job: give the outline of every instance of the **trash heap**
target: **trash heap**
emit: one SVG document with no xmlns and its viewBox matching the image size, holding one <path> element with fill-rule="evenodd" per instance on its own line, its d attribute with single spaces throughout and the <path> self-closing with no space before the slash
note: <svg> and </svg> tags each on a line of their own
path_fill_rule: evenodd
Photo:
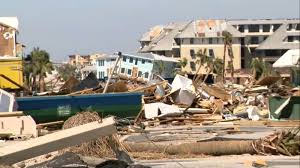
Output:
<svg viewBox="0 0 300 168">
<path fill-rule="evenodd" d="M 259 120 L 287 118 L 283 113 L 291 109 L 289 102 L 296 102 L 299 98 L 299 88 L 291 88 L 284 85 L 274 84 L 280 79 L 277 77 L 265 77 L 254 84 L 245 85 L 231 84 L 218 84 L 208 85 L 203 82 L 198 83 L 193 80 L 183 76 L 177 75 L 171 84 L 164 80 L 155 83 L 143 88 L 136 89 L 135 91 L 144 91 L 144 115 L 139 117 L 151 125 L 160 124 L 168 124 L 179 125 L 187 123 L 191 123 L 211 124 L 220 121 L 224 121 L 241 120 L 241 119 L 257 121 Z M 290 119 L 299 119 L 299 114 L 295 114 L 294 118 Z"/>
</svg>

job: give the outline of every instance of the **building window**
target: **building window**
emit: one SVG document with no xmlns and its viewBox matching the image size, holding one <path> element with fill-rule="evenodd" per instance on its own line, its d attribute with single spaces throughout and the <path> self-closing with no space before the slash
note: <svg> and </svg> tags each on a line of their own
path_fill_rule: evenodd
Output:
<svg viewBox="0 0 300 168">
<path fill-rule="evenodd" d="M 214 52 L 214 50 L 213 49 L 209 49 L 209 56 L 211 57 L 215 57 Z"/>
<path fill-rule="evenodd" d="M 135 61 L 135 65 L 139 64 L 138 63 L 138 58 L 136 58 Z"/>
<path fill-rule="evenodd" d="M 116 59 L 111 59 L 111 61 L 116 61 Z"/>
<path fill-rule="evenodd" d="M 138 77 L 142 77 L 142 72 L 140 71 L 138 71 Z"/>
<path fill-rule="evenodd" d="M 190 44 L 194 44 L 194 39 L 192 38 L 190 38 Z"/>
<path fill-rule="evenodd" d="M 104 66 L 104 60 L 98 60 L 98 66 Z"/>
<path fill-rule="evenodd" d="M 180 49 L 173 49 L 173 53 L 174 55 L 173 56 L 177 58 L 180 57 Z"/>
<path fill-rule="evenodd" d="M 175 40 L 176 45 L 180 45 L 180 39 L 178 38 L 173 39 Z"/>
<path fill-rule="evenodd" d="M 146 75 L 144 77 L 148 79 L 149 75 L 149 72 L 147 72 L 143 75 Z"/>
<path fill-rule="evenodd" d="M 296 24 L 296 30 L 299 31 L 300 29 L 300 24 Z"/>
<path fill-rule="evenodd" d="M 245 67 L 245 60 L 243 58 L 241 61 L 241 68 L 244 69 Z"/>
<path fill-rule="evenodd" d="M 259 32 L 259 25 L 255 24 L 253 25 L 248 25 L 248 31 L 251 32 Z"/>
<path fill-rule="evenodd" d="M 196 70 L 195 63 L 191 61 L 190 63 L 190 67 L 192 71 L 195 71 Z"/>
<path fill-rule="evenodd" d="M 238 31 L 239 30 L 240 32 L 244 32 L 244 25 L 239 25 Z"/>
<path fill-rule="evenodd" d="M 103 79 L 104 77 L 104 72 L 102 71 L 101 70 L 98 74 L 100 79 Z"/>
<path fill-rule="evenodd" d="M 270 27 L 272 27 L 268 24 L 264 24 L 263 27 L 263 32 L 270 32 Z"/>
<path fill-rule="evenodd" d="M 192 59 L 195 59 L 195 52 L 192 48 L 190 51 L 190 55 Z"/>
<path fill-rule="evenodd" d="M 142 60 L 142 64 L 145 64 L 145 60 L 143 58 Z"/>
<path fill-rule="evenodd" d="M 101 78 L 101 72 L 98 72 L 98 78 Z"/>
<path fill-rule="evenodd" d="M 121 68 L 121 73 L 125 74 L 123 73 L 125 73 L 125 68 Z"/>
<path fill-rule="evenodd" d="M 255 48 L 250 48 L 250 52 L 253 57 L 256 56 Z"/>
<path fill-rule="evenodd" d="M 245 38 L 241 38 L 241 45 L 244 45 L 245 43 Z"/>
<path fill-rule="evenodd" d="M 294 40 L 293 36 L 288 36 L 288 42 L 293 42 Z"/>
<path fill-rule="evenodd" d="M 256 36 L 252 36 L 250 40 L 250 43 L 253 44 L 259 44 L 259 38 Z"/>
<path fill-rule="evenodd" d="M 133 59 L 134 58 L 130 57 L 129 62 L 132 63 L 133 63 Z"/>
<path fill-rule="evenodd" d="M 245 56 L 245 48 L 243 47 L 241 47 L 241 58 L 244 58 Z"/>
<path fill-rule="evenodd" d="M 280 26 L 280 24 L 274 24 L 273 27 L 273 31 L 276 31 Z"/>
<path fill-rule="evenodd" d="M 292 30 L 293 26 L 293 24 L 288 24 L 287 26 L 287 30 L 290 31 Z"/>
<path fill-rule="evenodd" d="M 131 69 L 128 69 L 127 74 L 130 75 L 131 75 L 132 71 Z"/>
<path fill-rule="evenodd" d="M 146 61 L 151 64 L 153 62 L 150 60 Z"/>
<path fill-rule="evenodd" d="M 213 43 L 213 39 L 211 38 L 209 38 L 209 44 L 212 44 Z"/>
<path fill-rule="evenodd" d="M 126 62 L 126 58 L 127 60 L 126 56 L 123 56 L 123 62 Z"/>
</svg>

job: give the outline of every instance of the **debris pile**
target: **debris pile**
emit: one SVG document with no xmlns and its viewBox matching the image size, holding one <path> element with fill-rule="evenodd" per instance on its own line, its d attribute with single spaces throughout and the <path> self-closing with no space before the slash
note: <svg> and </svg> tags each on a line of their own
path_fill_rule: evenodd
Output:
<svg viewBox="0 0 300 168">
<path fill-rule="evenodd" d="M 151 120 L 147 123 L 154 123 L 151 121 L 159 121 L 158 123 L 178 125 L 178 124 L 191 123 L 185 121 L 193 121 L 194 124 L 212 121 L 211 123 L 227 120 L 238 120 L 243 119 L 256 121 L 260 120 L 264 120 L 269 117 L 272 119 L 289 118 L 288 116 L 276 116 L 274 113 L 278 115 L 283 109 L 286 111 L 290 111 L 294 108 L 285 109 L 297 102 L 289 99 L 282 103 L 276 102 L 274 106 L 272 98 L 277 97 L 284 99 L 282 96 L 287 96 L 291 97 L 299 91 L 286 86 L 275 84 L 280 78 L 276 77 L 265 77 L 258 81 L 256 85 L 248 85 L 228 84 L 222 85 L 218 84 L 208 85 L 203 82 L 198 82 L 177 74 L 173 81 L 171 85 L 165 81 L 147 86 L 148 91 L 144 98 L 144 120 Z M 293 116 L 294 119 L 299 120 L 300 116 Z M 275 105 L 283 105 L 279 107 Z M 295 112 L 287 112 L 291 114 Z"/>
<path fill-rule="evenodd" d="M 270 154 L 279 154 L 291 156 L 294 155 L 299 155 L 300 153 L 300 127 L 293 129 L 275 132 L 275 133 L 268 136 L 259 140 L 253 142 L 252 145 L 256 152 L 259 154 L 265 155 Z"/>
<path fill-rule="evenodd" d="M 68 148 L 62 151 L 65 152 L 66 150 L 72 152 L 77 153 L 88 156 L 95 156 L 113 158 L 115 157 L 114 153 L 109 144 L 109 137 L 102 137 L 97 139 L 90 142 L 86 142 L 80 145 L 75 146 Z M 63 125 L 63 129 L 66 129 L 81 125 L 95 121 L 100 121 L 101 119 L 97 112 L 81 112 L 71 117 L 67 120 L 65 121 Z"/>
</svg>

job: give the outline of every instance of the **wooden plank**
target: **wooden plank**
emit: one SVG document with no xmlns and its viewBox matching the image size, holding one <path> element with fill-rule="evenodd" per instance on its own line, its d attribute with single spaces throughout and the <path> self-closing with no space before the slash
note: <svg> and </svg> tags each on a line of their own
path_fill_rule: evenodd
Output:
<svg viewBox="0 0 300 168">
<path fill-rule="evenodd" d="M 163 81 L 155 84 L 152 84 L 152 85 L 141 88 L 133 89 L 135 90 L 131 90 L 128 92 L 141 92 L 148 89 L 156 88 L 156 86 L 161 85 L 163 85 L 167 83 L 167 81 Z"/>
<path fill-rule="evenodd" d="M 53 125 L 57 125 L 62 124 L 65 122 L 63 121 L 56 121 L 54 122 L 49 122 L 45 123 L 37 124 L 37 128 L 41 128 Z"/>
<path fill-rule="evenodd" d="M 199 114 L 208 114 L 210 111 L 210 109 L 198 108 L 189 108 L 186 110 L 186 109 L 187 108 L 180 108 L 179 107 L 180 111 L 184 111 L 185 110 L 187 111 L 185 111 L 186 113 Z"/>
<path fill-rule="evenodd" d="M 103 119 L 101 124 L 97 121 L 93 122 L 79 126 L 64 130 L 59 131 L 51 134 L 21 142 L 11 145 L 0 148 L 0 163 L 9 165 L 44 154 L 62 149 L 68 147 L 80 144 L 84 142 L 90 141 L 97 138 L 113 134 L 117 132 L 115 125 L 114 117 L 108 117 L 110 118 Z"/>
<path fill-rule="evenodd" d="M 0 117 L 4 117 L 19 116 L 23 116 L 24 115 L 22 111 L 18 111 L 14 112 L 0 112 Z"/>
<path fill-rule="evenodd" d="M 268 86 L 273 84 L 280 80 L 282 78 L 279 76 L 266 76 L 261 78 L 255 83 L 258 85 L 266 85 Z"/>
<path fill-rule="evenodd" d="M 224 90 L 215 86 L 210 86 L 210 87 L 204 84 L 201 85 L 201 86 L 203 90 L 209 94 L 209 95 L 222 99 L 223 101 L 227 101 L 231 99 L 230 93 L 229 95 L 225 90 Z"/>
</svg>

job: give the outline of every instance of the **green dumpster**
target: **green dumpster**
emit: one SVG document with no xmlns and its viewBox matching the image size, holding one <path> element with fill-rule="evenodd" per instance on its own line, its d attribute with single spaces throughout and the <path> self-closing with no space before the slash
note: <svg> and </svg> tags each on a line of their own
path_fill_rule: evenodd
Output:
<svg viewBox="0 0 300 168">
<path fill-rule="evenodd" d="M 300 96 L 293 96 L 291 97 L 289 102 L 288 103 L 282 110 L 277 113 L 274 112 L 288 99 L 288 97 L 272 96 L 274 97 L 269 97 L 269 107 L 270 115 L 271 119 L 281 119 L 296 120 L 300 120 Z"/>
</svg>

